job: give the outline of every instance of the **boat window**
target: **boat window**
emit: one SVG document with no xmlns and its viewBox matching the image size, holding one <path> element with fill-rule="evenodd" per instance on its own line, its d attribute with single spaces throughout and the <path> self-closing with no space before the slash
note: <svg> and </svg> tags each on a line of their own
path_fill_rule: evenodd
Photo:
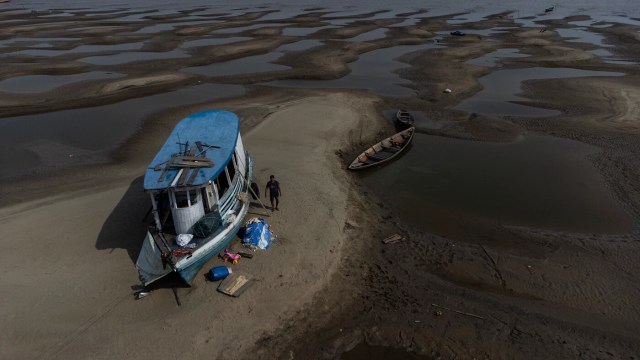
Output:
<svg viewBox="0 0 640 360">
<path fill-rule="evenodd" d="M 229 187 L 230 182 L 227 177 L 226 172 L 227 171 L 222 171 L 215 180 L 215 184 L 217 188 L 218 192 L 218 198 L 222 198 L 226 192 Z"/>
<path fill-rule="evenodd" d="M 176 191 L 175 196 L 177 208 L 185 208 L 195 204 L 198 202 L 198 193 L 197 189 L 192 191 Z"/>
<path fill-rule="evenodd" d="M 235 158 L 235 154 L 232 155 L 232 159 L 227 165 L 227 170 L 229 177 L 230 182 L 234 177 L 236 171 Z"/>
<path fill-rule="evenodd" d="M 214 182 L 216 186 L 218 192 L 217 194 L 219 199 L 223 198 L 227 190 L 228 190 L 236 172 L 235 159 L 235 154 L 234 154 L 231 161 L 229 161 L 223 172 L 221 172 Z"/>
</svg>

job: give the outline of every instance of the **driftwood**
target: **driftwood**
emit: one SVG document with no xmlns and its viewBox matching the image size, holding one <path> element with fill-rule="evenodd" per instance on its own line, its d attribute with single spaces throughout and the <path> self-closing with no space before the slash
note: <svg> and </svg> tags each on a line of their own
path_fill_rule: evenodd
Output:
<svg viewBox="0 0 640 360">
<path fill-rule="evenodd" d="M 396 234 L 393 235 L 388 237 L 382 240 L 383 244 L 388 244 L 397 242 L 405 239 L 402 235 Z"/>
<path fill-rule="evenodd" d="M 460 314 L 476 318 L 484 320 L 486 320 L 487 319 L 481 316 L 469 313 L 464 312 L 446 307 L 435 304 L 432 303 L 431 305 L 435 307 L 450 311 Z"/>
</svg>

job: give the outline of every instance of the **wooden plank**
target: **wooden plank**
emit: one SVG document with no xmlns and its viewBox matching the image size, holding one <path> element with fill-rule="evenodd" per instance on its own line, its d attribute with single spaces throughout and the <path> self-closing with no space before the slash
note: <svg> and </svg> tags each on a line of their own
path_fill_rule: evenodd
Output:
<svg viewBox="0 0 640 360">
<path fill-rule="evenodd" d="M 404 238 L 402 235 L 398 234 L 394 234 L 394 235 L 388 237 L 382 240 L 382 241 L 384 244 L 388 244 L 404 240 Z"/>
<path fill-rule="evenodd" d="M 166 164 L 158 180 L 158 182 L 163 182 L 167 174 L 167 173 L 171 167 L 171 166 L 174 159 L 173 156 Z"/>
<path fill-rule="evenodd" d="M 176 156 L 176 160 L 193 161 L 207 161 L 211 162 L 212 161 L 208 158 L 203 156 Z"/>
<path fill-rule="evenodd" d="M 234 272 L 225 278 L 220 284 L 217 289 L 219 291 L 227 295 L 235 297 L 239 296 L 243 293 L 251 286 L 253 282 L 253 278 L 249 275 L 236 273 Z"/>
<path fill-rule="evenodd" d="M 211 162 L 202 162 L 180 161 L 176 161 L 171 164 L 172 167 L 191 167 L 208 168 L 212 167 L 215 165 Z"/>
<path fill-rule="evenodd" d="M 192 185 L 195 180 L 200 170 L 201 169 L 195 168 L 191 170 L 191 174 L 188 180 L 187 181 L 187 185 Z"/>
<path fill-rule="evenodd" d="M 184 185 L 185 182 L 188 174 L 189 172 L 189 168 L 186 168 L 182 173 L 178 181 L 177 185 L 181 186 Z"/>
<path fill-rule="evenodd" d="M 205 152 L 205 151 L 202 145 L 201 141 L 197 141 L 195 142 L 197 147 L 197 148 L 200 153 L 200 154 L 204 154 Z"/>
</svg>

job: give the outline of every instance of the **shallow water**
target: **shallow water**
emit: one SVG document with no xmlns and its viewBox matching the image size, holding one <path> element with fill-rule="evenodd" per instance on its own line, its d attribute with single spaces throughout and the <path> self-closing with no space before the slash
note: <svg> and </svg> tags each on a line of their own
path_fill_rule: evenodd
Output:
<svg viewBox="0 0 640 360">
<path fill-rule="evenodd" d="M 251 56 L 208 65 L 184 68 L 180 71 L 211 77 L 226 76 L 230 76 L 248 73 L 255 73 L 284 70 L 290 69 L 288 66 L 270 63 L 282 57 L 287 52 L 292 52 L 303 51 L 316 46 L 322 45 L 322 42 L 318 40 L 302 40 L 286 44 L 281 46 L 267 54 Z"/>
<path fill-rule="evenodd" d="M 491 220 L 504 224 L 532 226 L 580 231 L 614 231 L 626 228 L 630 225 L 628 216 L 609 192 L 603 179 L 585 156 L 598 152 L 597 148 L 574 141 L 547 137 L 532 136 L 515 143 L 489 143 L 459 140 L 426 135 L 417 133 L 409 150 L 388 165 L 361 172 L 362 179 L 369 188 L 413 223 L 425 225 L 433 229 L 463 218 Z"/>
<path fill-rule="evenodd" d="M 305 51 L 311 48 L 318 46 L 323 45 L 323 42 L 319 40 L 301 40 L 292 43 L 286 44 L 281 46 L 276 50 L 282 53 L 287 52 L 294 52 Z"/>
<path fill-rule="evenodd" d="M 38 170 L 43 170 L 63 164 L 69 161 L 71 155 L 79 156 L 83 154 L 90 157 L 83 161 L 91 163 L 97 158 L 104 159 L 107 152 L 115 149 L 138 130 L 146 116 L 165 109 L 218 99 L 239 96 L 245 93 L 244 87 L 236 85 L 203 84 L 166 93 L 124 101 L 109 105 L 0 119 L 0 167 L 4 170 L 0 175 L 0 180 Z"/>
<path fill-rule="evenodd" d="M 166 31 L 170 31 L 178 28 L 187 27 L 191 25 L 208 25 L 213 24 L 221 22 L 212 20 L 202 19 L 203 20 L 189 21 L 185 21 L 179 22 L 158 24 L 144 27 L 132 33 L 135 34 L 152 34 Z M 189 18 L 185 16 L 180 18 L 180 20 L 184 20 Z"/>
<path fill-rule="evenodd" d="M 569 42 L 580 42 L 592 44 L 597 45 L 602 47 L 611 46 L 604 43 L 605 37 L 600 34 L 591 32 L 584 28 L 572 28 L 568 29 L 560 28 L 556 28 L 555 31 L 559 33 L 560 36 Z"/>
<path fill-rule="evenodd" d="M 318 27 L 290 27 L 283 29 L 282 34 L 282 35 L 287 36 L 306 36 L 314 33 L 320 30 L 330 28 L 333 26 L 320 26 Z"/>
<path fill-rule="evenodd" d="M 349 39 L 349 41 L 357 42 L 370 41 L 385 38 L 386 36 L 386 32 L 389 30 L 385 28 L 379 28 L 374 30 L 366 32 L 356 36 Z"/>
<path fill-rule="evenodd" d="M 290 69 L 288 66 L 270 63 L 283 55 L 278 52 L 271 52 L 267 54 L 251 56 L 202 66 L 188 67 L 180 70 L 184 72 L 211 77 L 228 76 L 250 73 L 256 73 Z"/>
<path fill-rule="evenodd" d="M 112 79 L 124 77 L 125 74 L 97 71 L 70 75 L 30 75 L 14 77 L 0 81 L 0 91 L 11 93 L 36 93 L 48 91 L 57 87 L 81 81 L 103 79 Z"/>
<path fill-rule="evenodd" d="M 409 66 L 394 59 L 411 52 L 435 48 L 439 46 L 432 44 L 425 45 L 405 45 L 371 51 L 360 55 L 358 60 L 348 65 L 352 72 L 341 78 L 333 80 L 281 80 L 264 83 L 267 85 L 281 87 L 304 88 L 332 88 L 363 89 L 371 91 L 382 96 L 389 96 L 404 97 L 414 95 L 414 90 L 402 85 L 411 84 L 393 71 Z"/>
<path fill-rule="evenodd" d="M 220 34 L 237 33 L 249 30 L 255 30 L 263 28 L 280 27 L 288 25 L 287 23 L 259 23 L 261 24 L 247 25 L 249 26 L 227 27 L 213 31 L 209 34 Z"/>
<path fill-rule="evenodd" d="M 164 52 L 126 52 L 112 55 L 94 56 L 79 59 L 79 61 L 96 65 L 115 65 L 139 61 L 150 61 L 164 59 L 173 59 L 190 57 L 189 54 L 180 49 Z"/>
<path fill-rule="evenodd" d="M 524 54 L 519 52 L 519 49 L 515 48 L 502 48 L 477 58 L 471 59 L 465 63 L 481 66 L 488 67 L 493 67 L 497 65 L 503 61 L 500 60 L 511 58 L 526 57 L 530 55 Z"/>
<path fill-rule="evenodd" d="M 462 101 L 456 108 L 461 110 L 495 116 L 515 116 L 546 117 L 560 114 L 559 111 L 540 108 L 512 103 L 509 101 L 527 101 L 528 99 L 517 96 L 521 91 L 521 85 L 523 81 L 540 79 L 571 78 L 595 76 L 621 76 L 623 73 L 596 71 L 590 71 L 567 68 L 537 68 L 532 68 L 501 70 L 495 71 L 479 79 L 483 89 L 472 97 Z"/>
<path fill-rule="evenodd" d="M 189 48 L 205 46 L 212 46 L 223 45 L 249 40 L 253 38 L 249 37 L 224 37 L 222 38 L 207 38 L 187 41 L 183 42 L 180 46 L 180 48 Z"/>
</svg>

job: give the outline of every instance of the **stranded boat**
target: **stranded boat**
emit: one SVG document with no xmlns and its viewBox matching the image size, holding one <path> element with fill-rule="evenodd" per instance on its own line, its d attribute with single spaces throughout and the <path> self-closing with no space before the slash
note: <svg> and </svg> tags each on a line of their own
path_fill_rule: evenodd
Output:
<svg viewBox="0 0 640 360">
<path fill-rule="evenodd" d="M 369 148 L 359 155 L 347 168 L 351 170 L 358 170 L 368 168 L 383 163 L 392 159 L 405 149 L 412 139 L 416 127 L 411 127 L 383 140 Z"/>
<path fill-rule="evenodd" d="M 253 160 L 244 149 L 239 130 L 241 124 L 236 114 L 225 111 L 215 110 L 197 113 L 189 116 L 179 122 L 151 163 L 144 176 L 144 190 L 150 194 L 154 224 L 149 228 L 136 264 L 142 282 L 145 286 L 172 272 L 176 272 L 189 284 L 208 260 L 228 245 L 241 226 L 249 207 L 248 190 L 253 176 Z"/>
<path fill-rule="evenodd" d="M 414 117 L 408 111 L 401 109 L 397 111 L 396 115 L 397 121 L 405 125 L 410 126 L 414 124 Z"/>
</svg>

